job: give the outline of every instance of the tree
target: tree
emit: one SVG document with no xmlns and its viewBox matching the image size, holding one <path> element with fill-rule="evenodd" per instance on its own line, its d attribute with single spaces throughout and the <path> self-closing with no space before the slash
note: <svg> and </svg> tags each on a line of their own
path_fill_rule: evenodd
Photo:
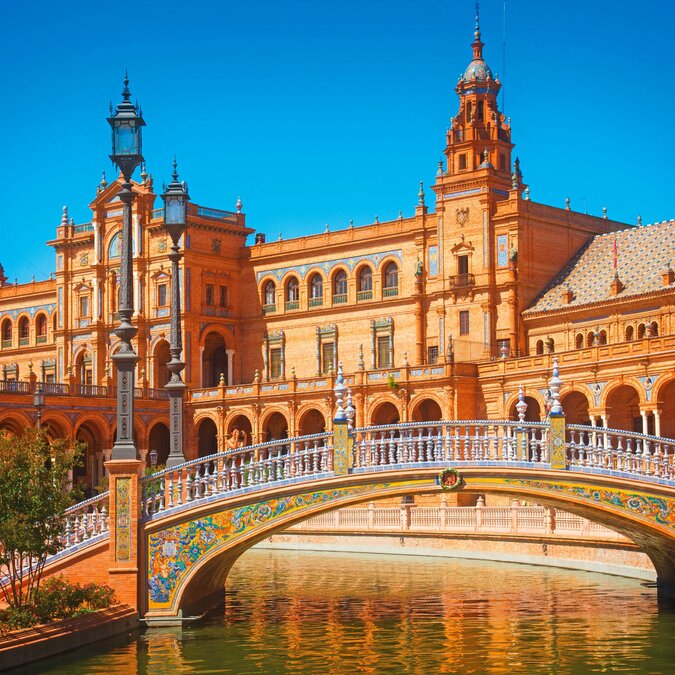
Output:
<svg viewBox="0 0 675 675">
<path fill-rule="evenodd" d="M 28 428 L 21 436 L 0 432 L 0 577 L 4 578 L 1 588 L 4 598 L 11 608 L 19 609 L 34 602 L 47 558 L 60 550 L 60 540 L 64 533 L 66 520 L 64 512 L 73 502 L 76 496 L 69 484 L 70 471 L 80 462 L 81 448 L 79 444 L 72 446 L 64 439 L 49 441 L 44 431 Z"/>
</svg>

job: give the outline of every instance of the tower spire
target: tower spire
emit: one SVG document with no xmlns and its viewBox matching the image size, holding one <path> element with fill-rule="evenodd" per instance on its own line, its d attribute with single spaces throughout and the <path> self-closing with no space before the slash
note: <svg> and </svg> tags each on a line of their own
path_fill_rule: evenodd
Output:
<svg viewBox="0 0 675 675">
<path fill-rule="evenodd" d="M 475 60 L 482 59 L 482 51 L 484 44 L 481 40 L 481 35 L 479 21 L 479 4 L 477 1 L 476 6 L 475 24 L 474 37 L 474 42 L 472 43 L 473 53 L 473 59 Z"/>
</svg>

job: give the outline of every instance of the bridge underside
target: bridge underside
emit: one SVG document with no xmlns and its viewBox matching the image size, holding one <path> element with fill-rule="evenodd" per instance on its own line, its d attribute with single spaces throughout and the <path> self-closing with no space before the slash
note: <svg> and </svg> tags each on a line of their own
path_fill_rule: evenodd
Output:
<svg viewBox="0 0 675 675">
<path fill-rule="evenodd" d="M 291 525 L 323 512 L 375 499 L 441 491 L 437 478 L 439 465 L 419 468 L 337 476 L 299 485 L 282 485 L 212 502 L 195 502 L 180 510 L 147 522 L 141 543 L 147 583 L 141 578 L 140 609 L 149 622 L 162 623 L 180 620 L 180 616 L 200 611 L 222 597 L 226 577 L 237 558 L 254 544 Z M 659 587 L 664 594 L 675 598 L 675 492 L 670 488 L 601 476 L 596 479 L 564 471 L 540 471 L 475 466 L 459 469 L 462 479 L 461 490 L 482 493 L 494 492 L 517 496 L 570 511 L 614 529 L 634 540 L 651 559 L 657 571 Z"/>
</svg>

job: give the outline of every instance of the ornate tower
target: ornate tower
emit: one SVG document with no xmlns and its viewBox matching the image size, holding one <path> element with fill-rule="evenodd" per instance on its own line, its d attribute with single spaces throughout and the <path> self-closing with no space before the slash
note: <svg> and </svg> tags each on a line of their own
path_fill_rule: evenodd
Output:
<svg viewBox="0 0 675 675">
<path fill-rule="evenodd" d="M 451 124 L 447 132 L 445 154 L 447 158 L 447 175 L 456 175 L 485 168 L 491 168 L 508 182 L 511 175 L 511 130 L 503 114 L 499 111 L 497 98 L 501 87 L 499 79 L 494 77 L 490 68 L 483 57 L 484 44 L 481 39 L 478 10 L 477 8 L 474 38 L 472 45 L 473 58 L 459 79 L 455 90 L 461 99 L 458 115 L 451 119 Z"/>
</svg>

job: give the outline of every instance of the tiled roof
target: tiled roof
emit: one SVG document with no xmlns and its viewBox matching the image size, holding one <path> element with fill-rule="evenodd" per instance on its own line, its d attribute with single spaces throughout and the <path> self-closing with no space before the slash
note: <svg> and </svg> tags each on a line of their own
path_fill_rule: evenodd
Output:
<svg viewBox="0 0 675 675">
<path fill-rule="evenodd" d="M 577 307 L 613 299 L 620 299 L 663 290 L 662 274 L 670 263 L 675 268 L 675 220 L 671 220 L 595 236 L 568 264 L 558 276 L 524 313 L 525 315 Z M 612 297 L 611 286 L 614 276 L 614 243 L 616 239 L 618 275 L 624 289 L 617 295 Z M 568 303 L 562 297 L 568 285 L 573 295 L 572 301 Z"/>
</svg>

